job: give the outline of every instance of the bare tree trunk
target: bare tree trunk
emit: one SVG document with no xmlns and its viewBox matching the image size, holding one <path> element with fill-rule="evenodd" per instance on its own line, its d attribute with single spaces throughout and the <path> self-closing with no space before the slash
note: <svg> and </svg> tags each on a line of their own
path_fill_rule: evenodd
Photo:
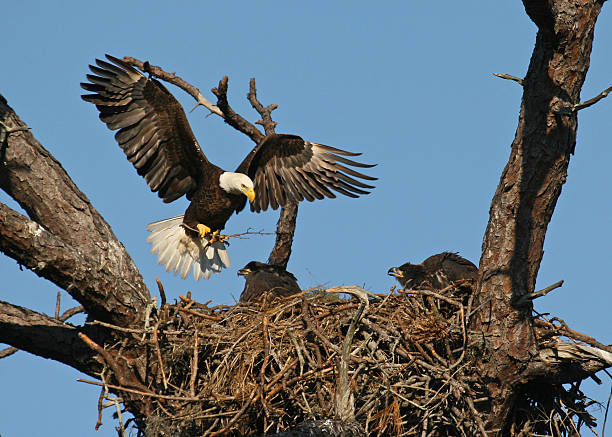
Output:
<svg viewBox="0 0 612 437">
<path fill-rule="evenodd" d="M 576 143 L 577 113 L 574 107 L 580 100 L 580 92 L 588 69 L 595 23 L 603 2 L 592 0 L 581 2 L 565 0 L 524 0 L 525 9 L 539 29 L 528 72 L 522 83 L 524 90 L 519 121 L 509 160 L 504 170 L 490 208 L 490 219 L 485 233 L 480 264 L 480 302 L 487 304 L 473 326 L 483 330 L 487 340 L 487 358 L 481 367 L 481 372 L 492 381 L 489 386 L 494 403 L 488 418 L 487 429 L 502 430 L 506 423 L 517 384 L 525 378 L 525 372 L 530 362 L 538 353 L 534 338 L 531 320 L 532 303 L 517 307 L 512 304 L 522 296 L 533 291 L 541 259 L 546 231 L 567 175 L 568 164 Z"/>
</svg>

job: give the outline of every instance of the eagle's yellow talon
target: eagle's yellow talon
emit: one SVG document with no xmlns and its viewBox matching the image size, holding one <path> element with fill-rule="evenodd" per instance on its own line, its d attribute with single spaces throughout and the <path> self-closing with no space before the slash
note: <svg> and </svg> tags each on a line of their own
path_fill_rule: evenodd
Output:
<svg viewBox="0 0 612 437">
<path fill-rule="evenodd" d="M 211 232 L 211 228 L 203 224 L 197 224 L 197 228 L 200 236 L 201 238 L 205 238 L 207 234 L 208 234 Z"/>
<path fill-rule="evenodd" d="M 218 241 L 224 243 L 228 243 L 229 241 L 229 237 L 226 235 L 220 234 L 220 232 L 221 231 L 217 230 L 213 232 L 212 231 L 212 236 L 210 242 L 211 243 Z"/>
</svg>

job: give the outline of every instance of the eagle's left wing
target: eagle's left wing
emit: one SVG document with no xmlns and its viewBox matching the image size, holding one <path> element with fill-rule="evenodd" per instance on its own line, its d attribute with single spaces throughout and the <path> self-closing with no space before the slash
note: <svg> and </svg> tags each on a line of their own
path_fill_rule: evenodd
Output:
<svg viewBox="0 0 612 437">
<path fill-rule="evenodd" d="M 93 73 L 87 75 L 89 82 L 81 84 L 82 88 L 93 93 L 82 95 L 83 100 L 95 104 L 100 113 L 100 119 L 112 130 L 117 130 L 115 137 L 119 145 L 124 151 L 128 159 L 145 179 L 151 190 L 157 193 L 166 202 L 171 202 L 185 194 L 189 200 L 207 173 L 214 170 L 214 165 L 209 162 L 202 151 L 190 127 L 182 106 L 160 82 L 147 77 L 123 60 L 107 55 L 108 62 L 99 59 L 90 68 Z"/>
<path fill-rule="evenodd" d="M 304 200 L 312 201 L 326 197 L 335 198 L 333 191 L 355 198 L 362 194 L 369 194 L 368 188 L 373 190 L 373 186 L 364 183 L 357 179 L 372 181 L 378 178 L 365 175 L 346 166 L 369 168 L 375 165 L 359 163 L 343 156 L 357 156 L 361 153 L 355 153 L 307 141 L 296 135 L 282 134 L 275 134 L 265 137 L 259 145 L 254 148 L 235 171 L 247 174 L 254 182 L 256 197 L 251 204 L 251 210 L 258 212 L 269 207 L 276 209 L 287 204 Z M 244 202 L 238 210 L 244 207 Z"/>
</svg>

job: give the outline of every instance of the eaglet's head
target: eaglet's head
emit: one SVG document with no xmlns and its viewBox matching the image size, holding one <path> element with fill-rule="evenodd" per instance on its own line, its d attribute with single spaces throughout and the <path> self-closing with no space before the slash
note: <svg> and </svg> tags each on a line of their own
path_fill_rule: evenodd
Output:
<svg viewBox="0 0 612 437">
<path fill-rule="evenodd" d="M 411 285 L 417 285 L 425 280 L 425 271 L 424 267 L 420 264 L 414 264 L 406 263 L 401 266 L 397 267 L 393 267 L 388 270 L 388 275 L 396 277 L 399 283 L 404 287 L 408 287 Z"/>
<path fill-rule="evenodd" d="M 250 199 L 248 200 L 252 203 L 255 198 L 255 194 L 253 181 L 246 175 L 242 173 L 229 172 L 225 172 L 220 175 L 219 179 L 220 187 L 227 192 L 233 194 L 243 194 Z"/>
</svg>

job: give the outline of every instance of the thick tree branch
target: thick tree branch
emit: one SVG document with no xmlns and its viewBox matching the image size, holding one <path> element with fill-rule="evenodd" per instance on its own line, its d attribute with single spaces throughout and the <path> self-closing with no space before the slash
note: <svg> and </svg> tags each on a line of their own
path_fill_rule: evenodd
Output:
<svg viewBox="0 0 612 437">
<path fill-rule="evenodd" d="M 95 377 L 102 368 L 99 362 L 94 359 L 94 355 L 86 345 L 78 338 L 79 328 L 51 317 L 25 308 L 0 301 L 0 343 L 4 343 L 39 356 L 52 359 L 61 362 L 87 374 Z"/>
<path fill-rule="evenodd" d="M 5 136 L 5 140 L 0 146 L 0 187 L 12 197 L 25 209 L 31 221 L 2 204 L 2 218 L 0 222 L 0 249 L 17 260 L 66 290 L 85 307 L 92 317 L 122 325 L 138 323 L 150 299 L 148 291 L 140 274 L 122 245 L 116 238 L 108 225 L 49 152 L 43 148 L 29 132 L 19 131 Z M 11 129 L 25 126 L 2 97 L 0 101 L 0 120 Z"/>
</svg>

